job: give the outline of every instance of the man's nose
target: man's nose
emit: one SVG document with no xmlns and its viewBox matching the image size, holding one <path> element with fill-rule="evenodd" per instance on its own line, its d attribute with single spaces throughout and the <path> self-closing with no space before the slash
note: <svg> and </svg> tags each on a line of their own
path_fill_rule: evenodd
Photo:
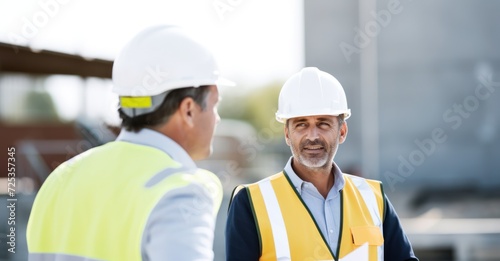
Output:
<svg viewBox="0 0 500 261">
<path fill-rule="evenodd" d="M 317 127 L 316 126 L 312 126 L 308 129 L 306 138 L 312 141 L 317 140 L 319 137 L 319 131 Z"/>
</svg>

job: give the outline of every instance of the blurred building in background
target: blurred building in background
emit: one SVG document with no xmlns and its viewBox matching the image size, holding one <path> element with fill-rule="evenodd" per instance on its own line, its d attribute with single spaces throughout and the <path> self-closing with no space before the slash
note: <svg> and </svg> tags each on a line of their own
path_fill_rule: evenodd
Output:
<svg viewBox="0 0 500 261">
<path fill-rule="evenodd" d="M 423 260 L 470 260 L 485 261 L 500 260 L 500 99 L 500 1 L 449 0 L 437 1 L 384 0 L 376 1 L 348 1 L 304 0 L 304 28 L 305 66 L 315 66 L 334 75 L 344 87 L 353 116 L 348 120 L 349 132 L 347 140 L 339 149 L 335 159 L 343 171 L 383 181 L 385 190 L 400 215 L 418 256 Z M 117 99 L 111 92 L 111 71 L 112 61 L 88 58 L 0 43 L 0 149 L 16 147 L 16 255 L 9 254 L 4 240 L 9 232 L 7 222 L 9 212 L 0 210 L 0 260 L 26 260 L 25 227 L 36 192 L 49 173 L 62 162 L 97 145 L 113 140 L 118 132 Z M 216 260 L 224 260 L 224 227 L 230 192 L 237 184 L 253 182 L 280 171 L 290 156 L 290 152 L 283 139 L 283 126 L 274 120 L 279 90 L 284 79 L 276 79 L 276 83 L 245 89 L 223 90 L 220 112 L 223 119 L 217 129 L 214 141 L 214 153 L 209 159 L 198 162 L 200 167 L 209 169 L 218 175 L 224 187 L 224 200 L 218 215 L 214 248 Z M 1 202 L 7 202 L 6 167 L 0 170 Z M 7 166 L 7 151 L 0 155 L 0 166 Z"/>
<path fill-rule="evenodd" d="M 500 2 L 496 1 L 414 1 L 400 0 L 360 1 L 336 1 L 314 0 L 305 2 L 305 32 L 306 66 L 316 66 L 333 74 L 343 84 L 353 116 L 348 120 L 349 132 L 347 140 L 340 148 L 336 158 L 341 167 L 358 166 L 363 176 L 379 179 L 384 182 L 384 188 L 401 216 L 405 218 L 404 224 L 420 260 L 500 260 L 500 125 Z"/>
</svg>

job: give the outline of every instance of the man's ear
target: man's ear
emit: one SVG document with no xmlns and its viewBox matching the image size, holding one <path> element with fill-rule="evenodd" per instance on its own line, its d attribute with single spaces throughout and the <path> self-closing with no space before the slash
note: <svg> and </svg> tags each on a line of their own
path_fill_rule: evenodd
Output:
<svg viewBox="0 0 500 261">
<path fill-rule="evenodd" d="M 178 113 L 180 113 L 181 118 L 184 123 L 190 127 L 194 127 L 194 115 L 196 112 L 195 107 L 196 109 L 196 104 L 194 100 L 190 97 L 186 97 L 188 98 L 183 99 L 180 104 L 178 109 Z"/>
<path fill-rule="evenodd" d="M 342 144 L 346 139 L 346 138 L 348 131 L 348 127 L 346 122 L 344 121 L 340 128 L 339 139 L 339 144 Z"/>
<path fill-rule="evenodd" d="M 290 146 L 289 132 L 288 125 L 288 120 L 287 120 L 284 125 L 285 140 L 287 145 Z"/>
</svg>

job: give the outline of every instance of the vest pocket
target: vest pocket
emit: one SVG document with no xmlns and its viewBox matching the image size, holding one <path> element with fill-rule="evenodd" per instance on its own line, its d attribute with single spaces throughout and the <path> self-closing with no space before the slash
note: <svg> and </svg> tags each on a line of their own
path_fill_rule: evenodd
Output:
<svg viewBox="0 0 500 261">
<path fill-rule="evenodd" d="M 360 226 L 358 227 L 352 227 L 350 228 L 353 241 L 354 245 L 363 245 L 364 243 L 368 243 L 368 245 L 377 246 L 382 246 L 384 241 L 382 233 L 379 227 L 377 226 Z"/>
</svg>

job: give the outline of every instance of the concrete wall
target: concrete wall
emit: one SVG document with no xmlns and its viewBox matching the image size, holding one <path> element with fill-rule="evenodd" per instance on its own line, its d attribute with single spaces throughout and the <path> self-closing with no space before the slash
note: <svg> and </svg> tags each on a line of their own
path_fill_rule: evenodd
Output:
<svg viewBox="0 0 500 261">
<path fill-rule="evenodd" d="M 333 74 L 344 86 L 353 115 L 349 120 L 349 135 L 347 141 L 339 150 L 336 160 L 345 168 L 352 166 L 361 166 L 362 128 L 371 128 L 362 123 L 361 96 L 365 86 L 360 86 L 360 55 L 356 51 L 366 51 L 371 44 L 377 43 L 378 70 L 378 128 L 372 131 L 379 140 L 379 162 L 378 177 L 388 186 L 392 181 L 394 190 L 403 190 L 407 187 L 424 186 L 471 186 L 481 188 L 498 188 L 500 184 L 500 18 L 500 1 L 447 0 L 435 1 L 383 0 L 377 2 L 377 26 L 358 23 L 358 1 L 309 0 L 305 2 L 305 32 L 306 66 L 316 66 Z"/>
</svg>

